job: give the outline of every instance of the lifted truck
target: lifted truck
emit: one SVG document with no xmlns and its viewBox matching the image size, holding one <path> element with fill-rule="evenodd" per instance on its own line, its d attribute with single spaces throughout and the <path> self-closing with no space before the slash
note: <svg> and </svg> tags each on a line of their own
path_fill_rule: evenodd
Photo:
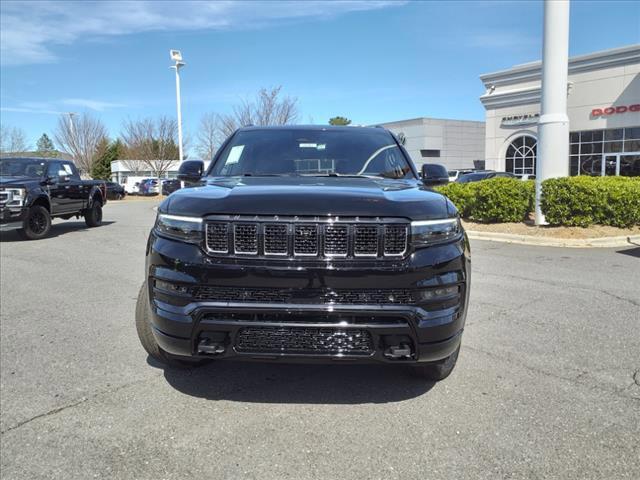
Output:
<svg viewBox="0 0 640 480">
<path fill-rule="evenodd" d="M 52 158 L 38 158 L 8 157 L 0 159 L 0 231 L 17 230 L 22 238 L 30 240 L 40 239 L 48 235 L 51 228 L 51 219 L 55 217 L 65 219 L 84 217 L 88 227 L 99 226 L 102 222 L 102 208 L 106 202 L 106 186 L 104 181 L 81 180 L 76 166 L 70 161 Z"/>
</svg>

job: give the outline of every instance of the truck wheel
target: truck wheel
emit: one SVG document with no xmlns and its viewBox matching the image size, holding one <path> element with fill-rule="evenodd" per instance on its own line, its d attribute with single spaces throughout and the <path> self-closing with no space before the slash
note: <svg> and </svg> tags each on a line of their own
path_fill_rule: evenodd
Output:
<svg viewBox="0 0 640 480">
<path fill-rule="evenodd" d="M 94 201 L 89 209 L 85 211 L 85 222 L 88 227 L 95 227 L 101 225 L 102 221 L 102 204 L 98 201 Z"/>
<path fill-rule="evenodd" d="M 142 345 L 146 352 L 155 360 L 170 367 L 187 368 L 202 365 L 205 361 L 196 359 L 190 360 L 181 360 L 171 356 L 158 345 L 153 335 L 152 329 L 149 316 L 150 307 L 147 283 L 145 281 L 141 288 L 137 299 L 135 317 L 137 334 Z"/>
<path fill-rule="evenodd" d="M 415 375 L 423 379 L 431 381 L 439 381 L 448 377 L 453 370 L 456 364 L 460 349 L 460 345 L 453 353 L 444 359 L 437 362 L 432 362 L 418 365 L 411 367 Z"/>
<path fill-rule="evenodd" d="M 18 230 L 18 234 L 24 239 L 29 240 L 35 240 L 43 238 L 48 235 L 51 227 L 51 218 L 47 209 L 40 205 L 35 205 L 30 208 L 26 217 L 23 222 L 23 227 Z"/>
</svg>

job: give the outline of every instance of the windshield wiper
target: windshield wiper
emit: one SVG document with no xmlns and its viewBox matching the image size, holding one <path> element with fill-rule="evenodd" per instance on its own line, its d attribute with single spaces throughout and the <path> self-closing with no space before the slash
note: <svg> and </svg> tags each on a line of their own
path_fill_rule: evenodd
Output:
<svg viewBox="0 0 640 480">
<path fill-rule="evenodd" d="M 265 177 L 278 177 L 293 176 L 297 176 L 297 174 L 287 173 L 280 174 L 270 173 L 254 173 L 246 172 L 248 173 L 243 173 L 242 176 L 246 176 Z"/>
<path fill-rule="evenodd" d="M 330 177 L 353 178 L 366 178 L 373 179 L 384 178 L 382 177 L 373 175 L 353 174 L 341 174 L 334 172 L 331 172 L 323 174 L 305 174 L 302 176 L 319 177 Z"/>
</svg>

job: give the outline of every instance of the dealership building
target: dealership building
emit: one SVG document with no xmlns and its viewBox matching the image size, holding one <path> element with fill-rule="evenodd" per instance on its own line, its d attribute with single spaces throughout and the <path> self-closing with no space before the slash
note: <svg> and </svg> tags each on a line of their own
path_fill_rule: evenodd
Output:
<svg viewBox="0 0 640 480">
<path fill-rule="evenodd" d="M 568 175 L 611 175 L 640 176 L 640 44 L 570 58 L 568 63 L 567 112 L 569 118 L 570 142 Z M 517 175 L 535 174 L 537 137 L 537 124 L 540 113 L 541 79 L 541 62 L 532 62 L 501 71 L 480 75 L 487 92 L 479 98 L 486 109 L 485 162 L 487 169 L 512 172 Z"/>
<path fill-rule="evenodd" d="M 385 123 L 379 124 L 393 132 L 403 143 L 415 164 L 419 169 L 423 163 L 437 163 L 445 165 L 449 170 L 454 169 L 472 168 L 476 166 L 481 167 L 485 149 L 485 122 L 477 121 L 439 119 L 422 117 L 413 119 Z"/>
</svg>

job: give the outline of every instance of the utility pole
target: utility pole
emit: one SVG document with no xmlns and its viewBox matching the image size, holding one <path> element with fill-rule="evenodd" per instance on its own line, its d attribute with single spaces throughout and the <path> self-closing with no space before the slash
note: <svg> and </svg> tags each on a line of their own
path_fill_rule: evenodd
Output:
<svg viewBox="0 0 640 480">
<path fill-rule="evenodd" d="M 545 0 L 542 57 L 541 112 L 538 124 L 537 162 L 535 192 L 535 225 L 545 225 L 546 221 L 541 209 L 542 182 L 546 179 L 567 176 L 569 168 L 568 156 L 569 142 L 569 121 L 567 113 L 568 75 L 569 18 L 570 0 Z"/>
<path fill-rule="evenodd" d="M 179 160 L 180 162 L 184 159 L 183 150 L 182 122 L 181 113 L 181 96 L 180 79 L 179 70 L 186 65 L 182 60 L 182 56 L 180 50 L 170 50 L 170 56 L 176 65 L 169 67 L 175 69 L 176 81 L 176 91 L 177 113 L 178 135 Z"/>
</svg>

